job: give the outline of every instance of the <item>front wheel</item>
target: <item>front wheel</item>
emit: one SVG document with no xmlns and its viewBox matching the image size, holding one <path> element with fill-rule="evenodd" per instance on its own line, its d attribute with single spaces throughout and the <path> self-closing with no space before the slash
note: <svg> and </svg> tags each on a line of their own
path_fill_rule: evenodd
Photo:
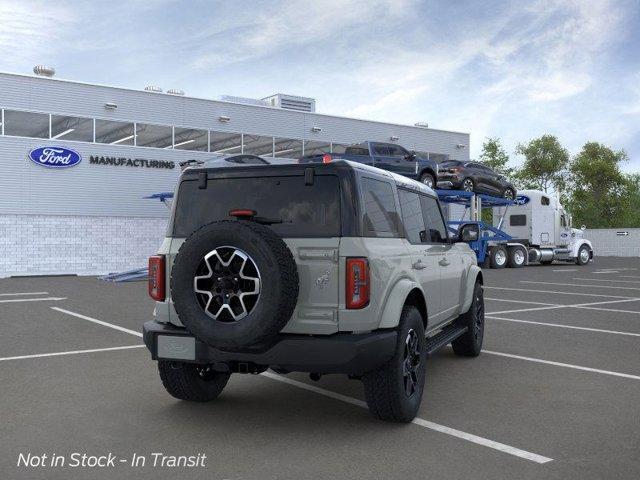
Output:
<svg viewBox="0 0 640 480">
<path fill-rule="evenodd" d="M 206 365 L 200 365 L 182 362 L 167 361 L 159 360 L 158 365 L 160 377 L 165 388 L 169 394 L 176 398 L 188 401 L 205 402 L 210 401 L 218 397 L 225 387 L 231 374 L 227 373 L 216 372 Z"/>
<path fill-rule="evenodd" d="M 386 364 L 371 372 L 366 373 L 362 378 L 367 405 L 372 414 L 380 419 L 395 422 L 411 422 L 416 416 L 421 403 L 425 380 L 425 367 L 426 347 L 424 327 L 422 316 L 416 307 L 409 305 L 403 308 L 398 329 L 398 333 L 395 354 Z"/>
<path fill-rule="evenodd" d="M 576 259 L 576 264 L 581 266 L 585 265 L 589 262 L 590 258 L 590 250 L 588 246 L 586 245 L 582 245 L 579 250 Z"/>
<path fill-rule="evenodd" d="M 484 309 L 483 286 L 477 281 L 474 286 L 473 299 L 471 305 L 468 311 L 458 317 L 457 322 L 462 326 L 466 326 L 468 330 L 464 334 L 452 341 L 452 347 L 456 355 L 471 357 L 475 357 L 479 355 L 482 348 L 484 328 Z"/>
<path fill-rule="evenodd" d="M 420 182 L 429 187 L 430 188 L 434 188 L 436 183 L 434 177 L 431 173 L 425 172 L 420 177 Z"/>
<path fill-rule="evenodd" d="M 462 190 L 469 192 L 473 192 L 475 190 L 475 186 L 474 181 L 470 178 L 465 178 L 462 184 Z"/>
</svg>

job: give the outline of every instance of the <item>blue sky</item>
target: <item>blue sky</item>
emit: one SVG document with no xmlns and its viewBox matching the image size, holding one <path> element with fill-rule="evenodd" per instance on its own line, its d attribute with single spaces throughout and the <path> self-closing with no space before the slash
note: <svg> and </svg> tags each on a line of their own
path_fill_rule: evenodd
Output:
<svg viewBox="0 0 640 480">
<path fill-rule="evenodd" d="M 623 169 L 640 173 L 640 28 L 640 0 L 506 1 L 318 0 L 314 1 L 277 0 L 249 2 L 143 0 L 75 2 L 60 1 L 0 0 L 0 70 L 28 74 L 35 63 L 55 65 L 60 78 L 137 88 L 150 84 L 185 90 L 188 95 L 213 98 L 223 94 L 260 97 L 279 92 L 315 97 L 319 112 L 401 123 L 428 122 L 431 127 L 471 132 L 471 156 L 478 155 L 484 137 L 500 136 L 512 156 L 515 145 L 545 133 L 555 134 L 573 154 L 587 141 L 595 140 L 628 152 L 630 160 Z"/>
</svg>

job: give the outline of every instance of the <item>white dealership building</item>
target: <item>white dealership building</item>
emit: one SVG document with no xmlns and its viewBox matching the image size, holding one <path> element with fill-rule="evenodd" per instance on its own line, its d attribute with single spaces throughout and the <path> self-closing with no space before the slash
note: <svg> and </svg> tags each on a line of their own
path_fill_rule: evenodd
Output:
<svg viewBox="0 0 640 480">
<path fill-rule="evenodd" d="M 164 235 L 168 211 L 166 206 L 157 200 L 144 198 L 156 193 L 172 191 L 180 172 L 179 163 L 191 159 L 206 159 L 215 154 L 248 153 L 266 156 L 294 158 L 316 152 L 341 152 L 347 145 L 367 140 L 396 143 L 439 160 L 447 158 L 465 160 L 469 158 L 469 134 L 439 130 L 426 127 L 391 124 L 315 113 L 314 99 L 279 94 L 259 100 L 230 97 L 218 99 L 193 98 L 175 90 L 163 92 L 157 87 L 136 90 L 55 79 L 48 68 L 36 68 L 37 75 L 0 74 L 0 166 L 3 171 L 0 208 L 0 238 L 3 254 L 0 258 L 0 277 L 16 275 L 101 274 L 146 266 L 147 257 L 155 251 Z"/>
</svg>

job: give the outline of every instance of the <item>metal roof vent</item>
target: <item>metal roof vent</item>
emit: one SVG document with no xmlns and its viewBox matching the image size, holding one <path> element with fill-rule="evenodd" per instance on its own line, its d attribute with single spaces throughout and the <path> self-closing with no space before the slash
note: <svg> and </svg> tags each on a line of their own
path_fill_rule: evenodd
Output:
<svg viewBox="0 0 640 480">
<path fill-rule="evenodd" d="M 161 87 L 153 85 L 148 85 L 143 89 L 146 91 L 158 93 L 162 93 L 162 91 L 163 91 Z"/>
<path fill-rule="evenodd" d="M 47 77 L 52 78 L 55 74 L 55 69 L 52 67 L 42 65 L 38 65 L 33 68 L 34 75 L 35 74 L 39 76 Z"/>
<path fill-rule="evenodd" d="M 429 126 L 427 122 L 418 122 L 414 124 L 417 127 L 426 128 L 430 127 Z"/>
<path fill-rule="evenodd" d="M 284 94 L 279 93 L 263 99 L 268 102 L 272 106 L 280 108 L 305 112 L 315 112 L 315 99 L 307 97 L 303 97 Z"/>
<path fill-rule="evenodd" d="M 167 89 L 167 94 L 180 96 L 184 96 L 185 94 L 186 93 L 182 90 L 178 89 L 169 89 L 168 91 Z"/>
</svg>

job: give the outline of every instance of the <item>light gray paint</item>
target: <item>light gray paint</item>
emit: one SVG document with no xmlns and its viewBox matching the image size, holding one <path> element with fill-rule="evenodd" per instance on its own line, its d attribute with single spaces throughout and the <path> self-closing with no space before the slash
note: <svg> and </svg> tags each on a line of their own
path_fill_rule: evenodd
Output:
<svg viewBox="0 0 640 480">
<path fill-rule="evenodd" d="M 592 242 L 594 254 L 595 258 L 602 256 L 633 257 L 640 257 L 640 228 L 619 228 L 617 229 L 587 229 L 584 233 L 584 237 Z M 619 235 L 618 232 L 628 232 L 628 235 Z"/>
</svg>

